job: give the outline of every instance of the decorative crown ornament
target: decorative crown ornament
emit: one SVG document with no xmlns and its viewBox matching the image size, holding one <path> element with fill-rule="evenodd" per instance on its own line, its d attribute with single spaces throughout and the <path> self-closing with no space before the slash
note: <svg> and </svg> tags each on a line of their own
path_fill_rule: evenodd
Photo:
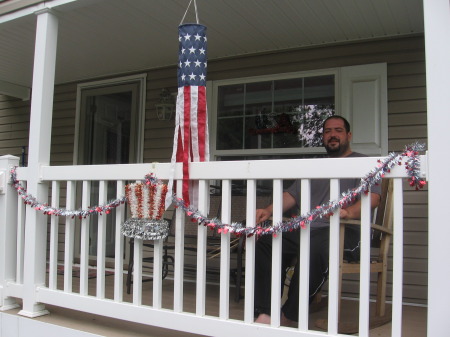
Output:
<svg viewBox="0 0 450 337">
<path fill-rule="evenodd" d="M 158 181 L 156 182 L 147 181 L 145 182 L 138 182 L 126 185 L 125 192 L 128 203 L 130 205 L 131 217 L 125 221 L 121 228 L 123 235 L 128 237 L 146 240 L 156 240 L 166 238 L 169 232 L 169 225 L 167 221 L 162 218 L 165 208 L 165 201 L 167 190 L 167 185 Z"/>
</svg>

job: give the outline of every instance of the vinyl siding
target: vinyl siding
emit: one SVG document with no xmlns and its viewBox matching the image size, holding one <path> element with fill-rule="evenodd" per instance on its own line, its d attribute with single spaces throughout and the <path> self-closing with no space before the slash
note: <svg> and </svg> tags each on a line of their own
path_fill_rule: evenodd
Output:
<svg viewBox="0 0 450 337">
<path fill-rule="evenodd" d="M 77 85 L 75 84 L 67 84 L 55 87 L 54 98 L 54 110 L 52 124 L 51 161 L 51 165 L 73 165 L 73 160 L 74 143 L 75 131 L 76 105 Z"/>
<path fill-rule="evenodd" d="M 425 61 L 424 40 L 422 36 L 413 37 L 370 41 L 309 48 L 231 58 L 220 60 L 211 60 L 208 65 L 208 80 L 212 81 L 226 79 L 329 68 L 383 62 L 387 62 L 388 88 L 388 151 L 401 151 L 406 145 L 415 141 L 427 142 Z M 427 202 L 427 190 L 413 192 L 405 182 L 404 219 L 405 232 L 404 237 L 405 248 L 404 253 L 404 301 L 425 304 L 427 296 L 427 241 L 428 237 Z M 147 71 L 147 87 L 143 162 L 169 162 L 172 152 L 174 121 L 158 121 L 154 107 L 158 100 L 161 89 L 167 87 L 172 92 L 176 92 L 176 66 Z M 54 111 L 52 129 L 51 165 L 72 165 L 73 156 L 76 110 L 76 93 L 77 83 L 58 85 L 55 89 Z M 0 154 L 11 154 L 20 156 L 22 146 L 28 144 L 29 102 L 23 102 L 0 96 Z M 352 278 L 343 285 L 344 295 L 353 296 L 358 290 L 358 282 Z M 389 284 L 388 295 L 392 291 Z"/>
<path fill-rule="evenodd" d="M 29 102 L 20 100 L 3 95 L 0 95 L 0 155 L 13 155 L 21 158 L 22 154 L 22 146 L 28 146 L 30 116 L 30 109 Z"/>
</svg>

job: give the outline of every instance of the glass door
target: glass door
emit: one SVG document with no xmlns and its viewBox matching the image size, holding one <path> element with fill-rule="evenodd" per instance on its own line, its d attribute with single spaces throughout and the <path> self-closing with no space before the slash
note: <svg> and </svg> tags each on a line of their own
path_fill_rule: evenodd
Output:
<svg viewBox="0 0 450 337">
<path fill-rule="evenodd" d="M 115 164 L 122 164 L 135 163 L 142 160 L 138 154 L 140 138 L 139 122 L 143 109 L 141 105 L 141 81 L 112 85 L 106 85 L 93 88 L 88 87 L 80 91 L 80 110 L 78 146 L 78 165 Z M 113 216 L 107 216 L 106 256 L 114 258 L 115 234 L 115 224 Z M 97 224 L 98 216 L 92 216 L 90 226 L 90 255 L 95 256 L 97 251 Z M 91 205 L 98 205 L 98 183 L 93 183 L 91 187 Z M 108 185 L 107 200 L 116 199 L 116 188 L 113 182 Z"/>
</svg>

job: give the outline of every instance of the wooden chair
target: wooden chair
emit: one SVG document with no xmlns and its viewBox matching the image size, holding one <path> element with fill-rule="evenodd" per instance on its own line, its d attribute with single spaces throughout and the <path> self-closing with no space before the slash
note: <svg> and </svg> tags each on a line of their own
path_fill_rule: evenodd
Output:
<svg viewBox="0 0 450 337">
<path fill-rule="evenodd" d="M 382 183 L 381 194 L 381 200 L 376 212 L 375 222 L 371 224 L 372 232 L 371 247 L 372 249 L 370 269 L 370 273 L 377 273 L 376 313 L 370 317 L 370 329 L 385 324 L 391 320 L 391 315 L 386 313 L 386 289 L 387 277 L 388 255 L 390 244 L 393 233 L 393 181 L 389 179 L 384 179 Z M 341 313 L 341 303 L 342 281 L 344 274 L 360 274 L 360 262 L 349 262 L 344 260 L 344 249 L 345 229 L 347 225 L 360 226 L 361 222 L 358 220 L 341 220 L 340 225 L 340 262 L 339 269 L 340 273 L 339 278 L 339 316 Z M 342 322 L 339 318 L 339 333 L 358 333 L 358 326 L 357 322 Z M 320 319 L 315 322 L 316 326 L 324 330 L 327 330 L 328 323 L 326 319 Z"/>
</svg>

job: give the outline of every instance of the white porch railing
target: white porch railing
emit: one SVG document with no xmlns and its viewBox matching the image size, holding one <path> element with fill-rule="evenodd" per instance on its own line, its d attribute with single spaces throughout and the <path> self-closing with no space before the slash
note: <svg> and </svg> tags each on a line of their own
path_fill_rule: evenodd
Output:
<svg viewBox="0 0 450 337">
<path fill-rule="evenodd" d="M 34 238 L 25 238 L 26 215 L 29 211 L 9 182 L 4 184 L 0 198 L 0 303 L 3 310 L 16 306 L 16 298 L 22 299 L 24 307 L 36 310 L 23 310 L 22 314 L 33 317 L 46 313 L 45 304 L 156 326 L 212 336 L 227 336 L 235 334 L 253 336 L 324 336 L 322 332 L 310 330 L 308 326 L 308 282 L 300 282 L 300 315 L 298 328 L 279 327 L 280 289 L 281 271 L 274 267 L 272 273 L 272 324 L 268 326 L 253 323 L 253 299 L 255 237 L 247 238 L 246 248 L 244 320 L 230 320 L 229 311 L 230 234 L 221 235 L 219 316 L 205 316 L 206 280 L 206 249 L 207 227 L 198 226 L 198 243 L 196 285 L 196 313 L 185 312 L 183 307 L 184 251 L 184 214 L 178 208 L 176 216 L 174 283 L 173 309 L 162 308 L 162 241 L 156 242 L 154 253 L 153 288 L 153 305 L 142 305 L 142 240 L 135 240 L 134 252 L 135 256 L 133 296 L 132 303 L 123 301 L 123 260 L 116 257 L 114 268 L 114 299 L 105 299 L 105 251 L 106 215 L 98 217 L 96 296 L 88 295 L 89 223 L 86 219 L 81 220 L 80 236 L 75 233 L 75 219 L 65 218 L 64 259 L 64 288 L 57 287 L 58 218 L 48 216 L 49 226 L 40 226 L 26 233 L 36 233 Z M 322 178 L 330 179 L 332 199 L 339 199 L 338 181 L 342 178 L 362 177 L 377 165 L 377 158 L 349 158 L 341 159 L 281 160 L 196 163 L 191 164 L 190 177 L 200 181 L 199 211 L 206 214 L 210 180 L 222 181 L 222 223 L 229 223 L 231 216 L 231 180 L 243 180 L 247 182 L 246 224 L 254 224 L 256 203 L 256 180 L 273 180 L 274 222 L 281 221 L 281 203 L 282 181 L 286 179 L 302 179 L 302 191 L 309 192 L 309 179 Z M 40 174 L 42 184 L 48 184 L 51 205 L 60 208 L 59 201 L 65 199 L 65 208 L 74 209 L 78 195 L 83 209 L 90 205 L 90 182 L 99 182 L 98 204 L 106 203 L 107 183 L 112 180 L 116 185 L 117 196 L 123 196 L 126 181 L 141 180 L 151 170 L 159 179 L 168 179 L 171 164 L 136 164 L 130 165 L 42 167 Z M 392 321 L 392 336 L 400 336 L 402 319 L 403 209 L 402 179 L 408 176 L 403 167 L 395 167 L 388 176 L 394 179 L 393 300 Z M 370 199 L 363 195 L 361 254 L 359 313 L 359 336 L 368 336 L 369 324 Z M 338 313 L 338 232 L 337 218 L 333 217 L 331 221 L 328 327 L 328 335 L 337 337 Z M 112 216 L 115 223 L 115 257 L 124 256 L 124 241 L 119 227 L 125 218 L 124 207 L 120 205 Z M 301 275 L 308 275 L 309 229 L 301 230 Z M 80 248 L 80 284 L 78 293 L 73 291 L 72 272 L 75 245 Z M 19 161 L 8 156 L 0 158 L 3 182 L 9 181 L 9 169 Z M 273 250 L 273 264 L 281 261 L 281 237 L 277 236 Z M 26 183 L 29 168 L 17 168 L 17 179 Z M 302 213 L 307 212 L 312 206 L 306 198 L 302 206 Z M 175 178 L 181 178 L 181 167 L 177 167 Z M 24 245 L 25 239 L 34 245 Z M 34 260 L 35 266 L 27 265 Z M 41 254 L 48 249 L 49 254 Z"/>
</svg>

